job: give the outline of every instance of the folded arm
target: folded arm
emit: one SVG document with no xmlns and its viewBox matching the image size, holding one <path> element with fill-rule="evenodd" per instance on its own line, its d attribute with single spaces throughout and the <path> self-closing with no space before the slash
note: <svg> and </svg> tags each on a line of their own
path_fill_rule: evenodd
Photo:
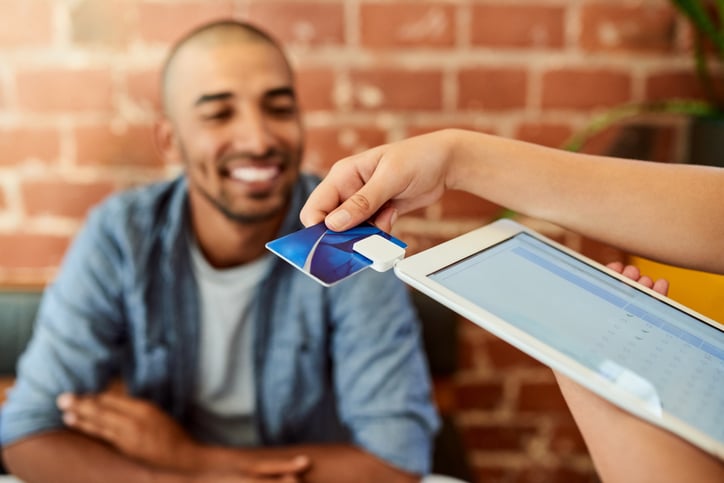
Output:
<svg viewBox="0 0 724 483">
<path fill-rule="evenodd" d="M 108 443 L 124 456 L 151 466 L 188 474 L 216 472 L 233 472 L 262 477 L 303 476 L 305 482 L 362 482 L 366 481 L 411 482 L 419 481 L 419 477 L 399 471 L 371 454 L 349 445 L 308 445 L 273 448 L 232 448 L 200 444 L 192 439 L 175 421 L 150 402 L 110 392 L 80 397 L 66 394 L 59 398 L 59 405 L 63 412 L 65 422 L 78 431 Z"/>
<path fill-rule="evenodd" d="M 60 430 L 41 434 L 22 439 L 3 448 L 3 458 L 10 471 L 25 482 L 81 483 L 88 482 L 125 483 L 130 481 L 142 483 L 297 483 L 301 481 L 300 477 L 293 475 L 261 476 L 229 471 L 211 471 L 183 472 L 167 469 L 157 468 L 126 456 L 104 443 L 76 432 Z"/>
<path fill-rule="evenodd" d="M 351 445 L 302 445 L 277 448 L 265 448 L 246 450 L 215 447 L 202 447 L 199 456 L 206 461 L 206 466 L 211 465 L 221 467 L 231 465 L 242 456 L 263 459 L 292 459 L 301 454 L 308 458 L 310 462 L 309 470 L 304 473 L 304 481 L 311 483 L 361 483 L 375 481 L 394 483 L 411 483 L 420 481 L 420 476 L 407 473 L 395 468 L 373 455 Z"/>
</svg>

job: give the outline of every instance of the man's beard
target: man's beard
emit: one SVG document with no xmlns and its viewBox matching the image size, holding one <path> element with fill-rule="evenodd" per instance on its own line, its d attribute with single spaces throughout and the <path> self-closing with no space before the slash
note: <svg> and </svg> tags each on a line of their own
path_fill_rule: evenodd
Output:
<svg viewBox="0 0 724 483">
<path fill-rule="evenodd" d="M 220 213 L 230 221 L 245 225 L 262 223 L 277 217 L 279 213 L 287 209 L 291 195 L 292 188 L 289 188 L 284 195 L 284 200 L 279 206 L 273 207 L 264 212 L 254 213 L 248 213 L 232 211 L 227 203 L 223 203 L 223 197 L 217 198 L 213 196 L 201 186 L 188 176 L 189 182 L 194 184 L 194 188 Z M 183 143 L 180 143 L 181 153 L 187 170 L 194 169 Z M 228 157 L 231 158 L 245 157 L 252 158 L 267 158 L 275 155 L 276 151 L 271 149 L 262 156 L 257 156 L 238 154 Z M 284 155 L 285 160 L 283 164 L 284 170 L 291 169 L 293 162 L 290 155 Z M 253 199 L 257 199 L 262 200 L 272 195 L 266 193 L 249 196 Z M 209 169 L 207 165 L 203 165 L 205 171 Z"/>
<path fill-rule="evenodd" d="M 202 195 L 210 203 L 223 215 L 230 221 L 240 224 L 253 224 L 265 222 L 277 216 L 279 212 L 286 208 L 288 203 L 282 203 L 281 206 L 273 208 L 266 212 L 250 214 L 231 211 L 228 206 L 212 196 L 197 184 L 195 187 Z M 269 195 L 264 194 L 257 197 L 259 199 L 265 198 Z"/>
</svg>

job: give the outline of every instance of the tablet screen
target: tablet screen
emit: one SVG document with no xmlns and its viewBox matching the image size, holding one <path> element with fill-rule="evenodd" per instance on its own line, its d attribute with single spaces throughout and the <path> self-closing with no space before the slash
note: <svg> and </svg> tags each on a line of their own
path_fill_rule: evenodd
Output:
<svg viewBox="0 0 724 483">
<path fill-rule="evenodd" d="M 664 410 L 718 441 L 724 441 L 724 332 L 593 267 L 526 233 L 519 233 L 511 238 L 431 274 L 430 278 L 482 308 L 600 374 L 644 402 L 646 409 L 658 416 Z"/>
</svg>

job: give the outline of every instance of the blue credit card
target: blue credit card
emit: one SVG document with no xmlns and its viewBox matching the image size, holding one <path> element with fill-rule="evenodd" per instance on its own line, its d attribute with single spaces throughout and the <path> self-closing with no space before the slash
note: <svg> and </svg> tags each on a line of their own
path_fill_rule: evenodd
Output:
<svg viewBox="0 0 724 483">
<path fill-rule="evenodd" d="M 357 242 L 375 234 L 379 235 L 404 248 L 408 245 L 367 222 L 351 229 L 341 232 L 330 231 L 323 222 L 266 243 L 268 249 L 325 286 L 330 286 L 372 265 L 372 261 L 354 251 L 352 246 Z"/>
</svg>

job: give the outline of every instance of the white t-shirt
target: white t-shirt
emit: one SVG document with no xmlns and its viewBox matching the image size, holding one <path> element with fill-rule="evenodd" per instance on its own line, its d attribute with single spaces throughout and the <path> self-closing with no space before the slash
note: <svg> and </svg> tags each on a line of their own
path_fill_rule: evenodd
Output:
<svg viewBox="0 0 724 483">
<path fill-rule="evenodd" d="M 234 268 L 217 270 L 208 263 L 196 243 L 191 241 L 192 263 L 200 294 L 200 309 L 201 315 L 198 365 L 196 369 L 196 384 L 193 392 L 192 427 L 191 432 L 203 442 L 237 446 L 255 445 L 258 441 L 254 425 L 255 396 L 253 362 L 253 325 L 249 312 L 252 297 L 272 260 L 271 255 L 265 255 L 256 261 Z"/>
</svg>

